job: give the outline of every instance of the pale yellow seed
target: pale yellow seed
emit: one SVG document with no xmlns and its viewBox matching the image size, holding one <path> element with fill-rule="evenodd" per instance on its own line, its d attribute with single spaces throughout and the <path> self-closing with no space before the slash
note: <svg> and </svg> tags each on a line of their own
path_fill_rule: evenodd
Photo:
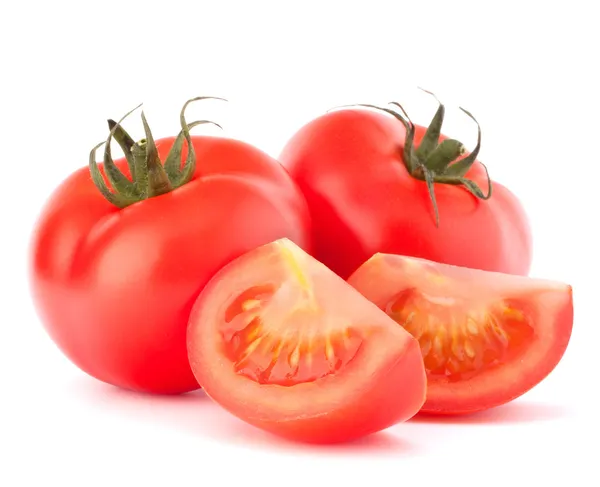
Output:
<svg viewBox="0 0 600 487">
<path fill-rule="evenodd" d="M 509 337 L 505 330 L 501 327 L 493 317 L 490 317 L 490 321 L 492 328 L 492 329 L 496 336 L 505 347 L 507 347 L 509 343 Z"/>
<path fill-rule="evenodd" d="M 252 330 L 248 333 L 247 337 L 247 341 L 250 342 L 254 342 L 259 335 L 260 335 L 262 331 L 261 327 L 257 326 L 256 326 L 252 328 Z"/>
<path fill-rule="evenodd" d="M 332 345 L 331 340 L 329 335 L 327 335 L 325 339 L 325 353 L 327 361 L 331 364 L 335 364 L 335 359 L 334 350 Z"/>
<path fill-rule="evenodd" d="M 425 333 L 427 333 L 433 335 L 439 324 L 437 319 L 432 313 L 431 315 L 427 315 L 426 320 L 423 320 L 423 325 Z"/>
<path fill-rule="evenodd" d="M 345 329 L 344 329 L 341 336 L 342 336 L 342 344 L 344 348 L 348 349 L 351 343 L 350 340 L 350 330 L 351 329 L 347 328 Z"/>
<path fill-rule="evenodd" d="M 503 339 L 508 343 L 509 339 L 509 337 L 506 331 L 501 327 L 499 327 L 498 330 L 498 332 Z"/>
<path fill-rule="evenodd" d="M 297 344 L 293 351 L 289 357 L 289 363 L 292 368 L 296 368 L 298 366 L 300 357 L 300 344 Z"/>
<path fill-rule="evenodd" d="M 255 308 L 259 306 L 260 306 L 260 300 L 254 299 L 248 299 L 242 303 L 241 307 L 243 311 L 247 311 Z"/>
<path fill-rule="evenodd" d="M 459 344 L 459 329 L 453 317 L 452 319 L 450 331 L 451 337 L 451 348 L 452 354 L 458 358 L 461 356 L 461 352 Z"/>
<path fill-rule="evenodd" d="M 273 350 L 273 355 L 274 359 L 272 360 L 276 361 L 278 360 L 284 345 L 283 342 L 284 341 L 279 341 Z"/>
<path fill-rule="evenodd" d="M 420 342 L 420 344 L 423 357 L 427 357 L 430 351 L 431 351 L 432 343 L 431 339 L 427 336 Z"/>
<path fill-rule="evenodd" d="M 261 344 L 260 351 L 263 353 L 268 353 L 275 349 L 277 345 L 277 340 L 274 336 L 270 335 L 267 335 L 267 339 L 263 340 Z"/>
<path fill-rule="evenodd" d="M 439 332 L 434 338 L 433 343 L 433 349 L 435 354 L 439 357 L 443 356 L 443 351 L 444 339 Z"/>
<path fill-rule="evenodd" d="M 412 323 L 416 315 L 416 312 L 412 310 L 406 318 L 404 323 L 405 325 L 405 326 Z"/>
<path fill-rule="evenodd" d="M 467 319 L 466 324 L 468 332 L 472 335 L 477 336 L 479 333 L 479 327 L 476 321 L 471 318 L 470 315 Z"/>
<path fill-rule="evenodd" d="M 404 329 L 405 329 L 418 340 L 422 336 L 424 329 L 423 331 L 424 326 L 421 319 L 415 320 L 416 312 L 411 312 L 404 321 L 402 325 Z"/>
<path fill-rule="evenodd" d="M 460 370 L 460 363 L 456 357 L 451 357 L 446 364 L 446 375 L 450 375 L 454 373 L 459 370 Z"/>
<path fill-rule="evenodd" d="M 306 347 L 307 353 L 305 357 L 306 361 L 306 364 L 309 369 L 312 367 L 313 360 L 313 356 L 312 351 L 314 338 L 314 333 L 311 329 L 308 333 L 306 340 Z"/>
<path fill-rule="evenodd" d="M 475 357 L 475 350 L 474 350 L 472 345 L 469 341 L 465 341 L 465 344 L 464 349 L 467 356 L 472 359 L 473 358 Z"/>
<path fill-rule="evenodd" d="M 249 344 L 247 348 L 245 350 L 243 355 L 238 361 L 238 362 L 242 362 L 246 360 L 258 347 L 263 340 L 265 336 L 260 336 Z"/>
<path fill-rule="evenodd" d="M 508 317 L 516 320 L 521 321 L 524 319 L 524 313 L 520 310 L 510 307 L 506 306 L 503 311 L 504 315 Z"/>
</svg>

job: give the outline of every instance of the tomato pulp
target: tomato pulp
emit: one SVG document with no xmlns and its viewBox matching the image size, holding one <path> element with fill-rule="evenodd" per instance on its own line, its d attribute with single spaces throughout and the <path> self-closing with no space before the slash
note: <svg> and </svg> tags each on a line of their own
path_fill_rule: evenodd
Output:
<svg viewBox="0 0 600 487">
<path fill-rule="evenodd" d="M 308 248 L 308 214 L 304 198 L 282 167 L 273 159 L 251 145 L 231 139 L 207 136 L 192 136 L 190 140 L 198 162 L 188 182 L 167 192 L 151 197 L 141 184 L 134 187 L 141 200 L 121 208 L 104 198 L 90 176 L 88 168 L 78 170 L 62 183 L 47 202 L 34 231 L 31 256 L 31 286 L 36 308 L 47 331 L 66 356 L 83 370 L 97 379 L 128 389 L 159 393 L 179 393 L 199 388 L 187 360 L 186 329 L 190 311 L 197 295 L 215 272 L 237 256 L 275 239 L 286 237 Z M 159 162 L 166 160 L 177 138 L 170 137 L 155 141 Z M 125 144 L 129 157 L 146 144 L 134 144 L 121 132 L 113 132 Z M 158 187 L 165 182 L 156 163 L 143 180 L 159 179 Z M 127 160 L 114 161 L 131 182 L 132 176 Z M 176 165 L 188 160 L 186 141 Z M 149 137 L 143 157 L 150 158 L 152 144 Z M 105 164 L 99 168 L 106 174 Z"/>
<path fill-rule="evenodd" d="M 272 433 L 295 440 L 310 442 L 335 442 L 349 440 L 374 432 L 411 417 L 420 409 L 425 397 L 425 373 L 418 343 L 391 319 L 344 281 L 286 238 L 254 250 L 237 259 L 219 271 L 202 292 L 192 311 L 188 329 L 188 349 L 192 370 L 206 393 L 230 412 L 247 422 Z"/>
<path fill-rule="evenodd" d="M 435 413 L 462 413 L 482 410 L 505 403 L 523 394 L 544 379 L 557 365 L 565 351 L 571 335 L 573 320 L 572 290 L 569 285 L 557 282 L 464 268 L 396 255 L 377 254 L 363 264 L 347 281 L 384 311 L 419 341 L 428 378 L 427 399 L 421 411 Z"/>
<path fill-rule="evenodd" d="M 377 252 L 414 256 L 445 263 L 492 271 L 526 275 L 530 267 L 532 254 L 530 229 L 526 215 L 519 201 L 507 188 L 498 183 L 490 183 L 493 192 L 486 195 L 482 189 L 488 186 L 487 171 L 479 161 L 472 159 L 468 165 L 463 162 L 478 152 L 479 146 L 463 159 L 452 159 L 464 153 L 464 146 L 440 133 L 443 108 L 442 104 L 430 127 L 414 126 L 414 134 L 410 138 L 410 127 L 387 113 L 360 108 L 336 110 L 319 117 L 305 125 L 288 141 L 279 158 L 302 190 L 308 202 L 313 222 L 315 257 L 345 279 L 360 265 Z M 431 189 L 424 176 L 425 171 L 431 179 Z M 413 168 L 408 170 L 407 154 L 412 162 Z M 439 211 L 439 227 L 436 223 L 436 207 Z"/>
</svg>

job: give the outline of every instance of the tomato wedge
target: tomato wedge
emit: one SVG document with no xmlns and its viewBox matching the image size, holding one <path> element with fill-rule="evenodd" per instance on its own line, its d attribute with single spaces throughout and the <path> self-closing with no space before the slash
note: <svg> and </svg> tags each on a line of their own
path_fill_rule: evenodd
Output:
<svg viewBox="0 0 600 487">
<path fill-rule="evenodd" d="M 555 367 L 563 356 L 571 335 L 573 320 L 572 287 L 562 283 L 448 265 L 421 259 L 385 254 L 376 254 L 352 274 L 348 282 L 419 340 L 428 379 L 427 399 L 421 411 L 433 413 L 464 413 L 482 410 L 505 403 L 525 393 L 545 378 Z"/>
<path fill-rule="evenodd" d="M 246 422 L 275 434 L 298 441 L 326 443 L 350 440 L 375 432 L 411 417 L 419 411 L 425 399 L 426 377 L 417 341 L 342 279 L 286 238 L 260 247 L 243 255 L 219 271 L 201 293 L 193 308 L 188 327 L 188 352 L 193 373 L 207 394 L 226 409 Z"/>
</svg>

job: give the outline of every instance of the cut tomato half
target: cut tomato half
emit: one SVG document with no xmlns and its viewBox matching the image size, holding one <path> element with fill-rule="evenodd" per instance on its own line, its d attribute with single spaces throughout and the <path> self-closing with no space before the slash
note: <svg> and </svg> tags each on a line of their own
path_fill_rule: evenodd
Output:
<svg viewBox="0 0 600 487">
<path fill-rule="evenodd" d="M 555 367 L 563 356 L 571 335 L 573 320 L 572 290 L 569 285 L 557 282 L 472 269 L 395 255 L 377 254 L 355 271 L 348 282 L 416 338 L 419 342 L 428 378 L 427 399 L 421 411 L 433 413 L 461 413 L 478 411 L 505 403 L 525 393 L 545 378 Z"/>
<path fill-rule="evenodd" d="M 421 407 L 425 399 L 426 377 L 418 342 L 384 313 L 339 277 L 286 238 L 258 248 L 233 261 L 214 276 L 195 303 L 188 326 L 188 353 L 194 375 L 207 394 L 226 409 L 248 423 L 283 437 L 308 442 L 336 442 L 350 440 L 382 429 L 412 417 Z"/>
</svg>

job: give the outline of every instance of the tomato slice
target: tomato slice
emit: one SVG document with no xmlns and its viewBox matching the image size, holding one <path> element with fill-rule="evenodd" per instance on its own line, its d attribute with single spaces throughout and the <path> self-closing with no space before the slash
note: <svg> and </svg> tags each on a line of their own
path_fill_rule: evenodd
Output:
<svg viewBox="0 0 600 487">
<path fill-rule="evenodd" d="M 433 413 L 461 413 L 478 411 L 505 403 L 523 394 L 544 379 L 555 367 L 563 356 L 571 335 L 573 320 L 572 288 L 568 284 L 441 264 L 421 259 L 385 254 L 377 254 L 355 271 L 348 282 L 413 335 L 419 342 L 428 378 L 427 399 L 421 411 Z"/>
<path fill-rule="evenodd" d="M 345 441 L 375 432 L 411 417 L 419 411 L 425 399 L 426 377 L 418 342 L 384 313 L 339 277 L 286 238 L 253 250 L 224 267 L 203 290 L 193 308 L 188 327 L 188 354 L 195 377 L 209 396 L 239 418 L 262 429 L 294 440 L 323 443 Z"/>
</svg>

